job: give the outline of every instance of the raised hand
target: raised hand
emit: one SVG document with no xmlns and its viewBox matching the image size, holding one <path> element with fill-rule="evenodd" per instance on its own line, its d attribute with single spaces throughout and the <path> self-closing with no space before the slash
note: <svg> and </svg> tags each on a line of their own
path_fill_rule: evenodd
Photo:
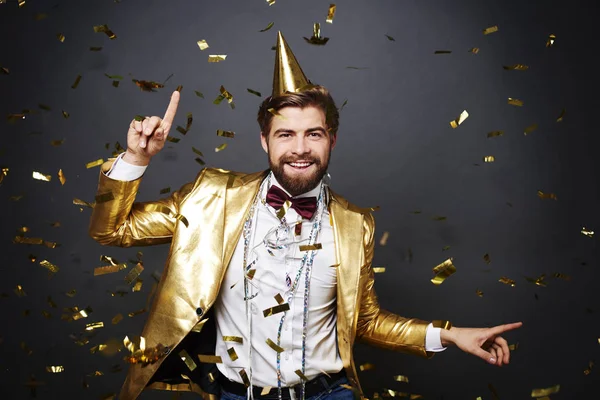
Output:
<svg viewBox="0 0 600 400">
<path fill-rule="evenodd" d="M 442 344 L 453 344 L 462 350 L 478 357 L 490 364 L 501 366 L 510 362 L 510 352 L 507 341 L 499 335 L 503 333 L 518 328 L 522 326 L 522 322 L 516 322 L 497 326 L 490 328 L 463 328 L 453 327 L 449 330 L 442 329 Z"/>
<path fill-rule="evenodd" d="M 177 109 L 179 103 L 180 95 L 179 91 L 173 91 L 169 105 L 163 118 L 157 116 L 147 117 L 142 121 L 132 120 L 127 135 L 127 150 L 123 158 L 126 162 L 137 165 L 148 165 L 151 158 L 159 152 L 163 148 L 170 129 L 171 129 Z"/>
</svg>

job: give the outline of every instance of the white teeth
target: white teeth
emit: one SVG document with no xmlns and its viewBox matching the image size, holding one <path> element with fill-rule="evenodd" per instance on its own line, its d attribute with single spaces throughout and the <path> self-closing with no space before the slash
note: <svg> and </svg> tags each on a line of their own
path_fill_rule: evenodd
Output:
<svg viewBox="0 0 600 400">
<path fill-rule="evenodd" d="M 294 167 L 298 167 L 302 168 L 307 167 L 311 165 L 311 163 L 288 163 Z"/>
</svg>

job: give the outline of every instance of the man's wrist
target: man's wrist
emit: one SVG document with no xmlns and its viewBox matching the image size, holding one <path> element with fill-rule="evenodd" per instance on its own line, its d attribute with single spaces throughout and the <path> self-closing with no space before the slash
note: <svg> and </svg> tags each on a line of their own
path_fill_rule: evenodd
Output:
<svg viewBox="0 0 600 400">
<path fill-rule="evenodd" d="M 130 164 L 140 166 L 145 166 L 149 165 L 150 159 L 151 158 L 140 157 L 136 155 L 131 154 L 129 151 L 126 151 L 122 158 L 122 160 Z"/>
<path fill-rule="evenodd" d="M 454 344 L 454 335 L 459 328 L 453 327 L 449 328 L 451 329 L 441 329 L 440 332 L 440 337 L 441 343 L 443 347 L 447 347 L 453 344 Z"/>
</svg>

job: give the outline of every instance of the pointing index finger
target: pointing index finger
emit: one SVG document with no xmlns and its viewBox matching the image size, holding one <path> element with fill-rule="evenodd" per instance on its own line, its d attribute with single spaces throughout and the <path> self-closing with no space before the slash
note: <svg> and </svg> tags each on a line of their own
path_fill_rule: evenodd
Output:
<svg viewBox="0 0 600 400">
<path fill-rule="evenodd" d="M 522 326 L 522 322 L 515 322 L 517 323 L 513 323 L 496 326 L 497 327 L 492 328 L 492 333 L 495 335 L 501 334 L 501 333 L 512 330 L 518 328 Z"/>
<path fill-rule="evenodd" d="M 180 95 L 179 91 L 174 91 L 171 97 L 171 98 L 170 102 L 163 119 L 163 122 L 167 124 L 169 128 L 173 123 L 174 118 L 176 114 L 179 102 L 180 96 Z"/>
</svg>

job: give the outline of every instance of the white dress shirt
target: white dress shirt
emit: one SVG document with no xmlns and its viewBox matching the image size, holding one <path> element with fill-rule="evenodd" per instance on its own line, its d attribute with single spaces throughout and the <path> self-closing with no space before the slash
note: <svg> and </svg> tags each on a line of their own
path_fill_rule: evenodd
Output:
<svg viewBox="0 0 600 400">
<path fill-rule="evenodd" d="M 277 353 L 266 342 L 267 338 L 277 344 L 277 334 L 283 312 L 264 318 L 262 310 L 279 305 L 274 297 L 279 293 L 286 302 L 290 293 L 286 280 L 287 275 L 293 282 L 300 267 L 303 255 L 298 246 L 307 243 L 316 214 L 311 221 L 302 218 L 291 206 L 284 216 L 289 225 L 302 220 L 301 236 L 296 236 L 292 227 L 288 250 L 272 250 L 272 255 L 267 252 L 263 240 L 269 231 L 276 228 L 280 223 L 275 210 L 264 202 L 268 188 L 265 184 L 254 213 L 250 235 L 250 253 L 248 263 L 256 258 L 255 274 L 249 285 L 255 296 L 250 302 L 252 338 L 252 384 L 260 387 L 277 386 Z M 330 224 L 329 214 L 325 206 L 322 219 L 321 230 L 315 242 L 322 244 L 322 249 L 317 251 L 311 270 L 305 365 L 305 376 L 311 379 L 323 372 L 332 373 L 340 371 L 343 366 L 337 347 L 336 320 L 336 276 L 333 228 Z M 250 378 L 248 326 L 244 301 L 244 284 L 243 273 L 244 239 L 242 235 L 238 241 L 214 306 L 217 335 L 215 354 L 221 356 L 223 363 L 216 366 L 230 380 L 243 383 L 239 373 L 243 368 Z M 302 367 L 302 344 L 305 277 L 303 270 L 282 329 L 280 346 L 285 350 L 280 357 L 282 386 L 289 386 L 301 383 L 301 378 L 294 372 Z M 106 175 L 112 179 L 128 181 L 141 177 L 147 167 L 133 165 L 121 160 L 121 154 Z M 441 345 L 440 329 L 429 324 L 426 334 L 425 347 L 427 351 L 438 352 L 447 349 Z M 322 182 L 314 190 L 296 197 L 318 197 Z M 222 340 L 226 335 L 242 338 L 243 343 Z M 233 348 L 237 357 L 234 361 L 228 352 Z M 270 184 L 282 187 L 272 176 Z"/>
</svg>

